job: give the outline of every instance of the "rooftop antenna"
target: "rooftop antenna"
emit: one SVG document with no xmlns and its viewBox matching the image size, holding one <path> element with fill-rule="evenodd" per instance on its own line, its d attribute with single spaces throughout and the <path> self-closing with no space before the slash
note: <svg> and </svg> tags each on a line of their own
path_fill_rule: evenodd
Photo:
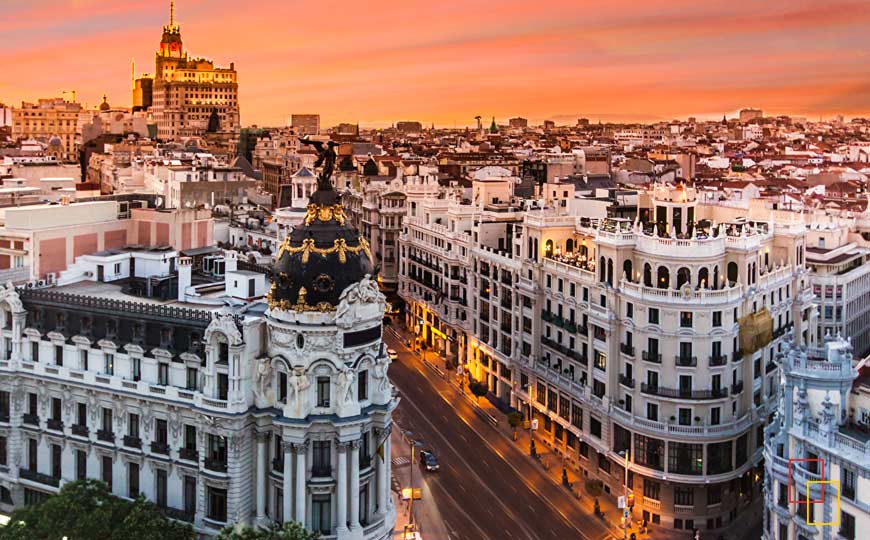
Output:
<svg viewBox="0 0 870 540">
<path fill-rule="evenodd" d="M 169 24 L 170 28 L 175 26 L 174 21 L 174 0 L 170 0 L 170 15 Z"/>
</svg>

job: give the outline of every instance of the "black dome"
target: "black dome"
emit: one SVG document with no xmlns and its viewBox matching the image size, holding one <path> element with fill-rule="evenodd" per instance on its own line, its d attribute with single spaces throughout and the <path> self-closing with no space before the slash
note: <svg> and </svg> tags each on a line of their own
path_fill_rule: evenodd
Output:
<svg viewBox="0 0 870 540">
<path fill-rule="evenodd" d="M 359 281 L 368 274 L 373 274 L 373 267 L 368 243 L 360 235 L 358 230 L 347 225 L 340 194 L 331 189 L 320 189 L 311 196 L 303 223 L 292 231 L 280 246 L 273 270 L 273 284 L 269 294 L 269 306 L 273 309 L 304 311 L 309 310 L 330 311 L 338 305 L 341 293 L 350 285 Z"/>
</svg>

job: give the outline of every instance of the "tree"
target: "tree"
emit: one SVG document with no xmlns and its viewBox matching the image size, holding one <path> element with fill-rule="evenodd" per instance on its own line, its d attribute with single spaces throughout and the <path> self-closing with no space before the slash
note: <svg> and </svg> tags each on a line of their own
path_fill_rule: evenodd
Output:
<svg viewBox="0 0 870 540">
<path fill-rule="evenodd" d="M 472 380 L 469 384 L 469 389 L 476 398 L 479 405 L 479 398 L 486 395 L 488 391 L 488 388 L 486 384 L 480 381 Z"/>
<path fill-rule="evenodd" d="M 189 525 L 171 520 L 160 514 L 155 505 L 140 497 L 133 501 L 127 501 L 113 495 L 104 483 L 94 480 L 84 480 L 65 484 L 58 494 L 48 498 L 40 504 L 16 510 L 10 517 L 10 525 L 0 528 L 0 540 L 31 540 L 68 537 L 73 539 L 118 540 L 142 539 L 147 540 L 193 540 L 195 536 L 194 529 Z"/>
<path fill-rule="evenodd" d="M 244 528 L 226 527 L 217 538 L 217 540 L 315 540 L 321 536 L 317 533 L 306 530 L 303 525 L 297 522 L 287 522 L 282 525 L 274 523 L 265 528 Z"/>
<path fill-rule="evenodd" d="M 523 414 L 518 411 L 512 411 L 507 415 L 507 419 L 509 424 L 513 431 L 513 439 L 516 440 L 517 438 L 517 428 L 522 424 L 523 420 Z"/>
</svg>

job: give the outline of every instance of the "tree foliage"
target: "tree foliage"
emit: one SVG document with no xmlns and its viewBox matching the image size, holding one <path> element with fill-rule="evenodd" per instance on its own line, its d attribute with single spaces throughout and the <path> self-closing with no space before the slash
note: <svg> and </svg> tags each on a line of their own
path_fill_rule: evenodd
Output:
<svg viewBox="0 0 870 540">
<path fill-rule="evenodd" d="M 250 528 L 228 527 L 223 530 L 216 540 L 315 540 L 319 538 L 319 534 L 306 530 L 303 525 L 297 522 L 287 522 L 282 525 L 275 523 L 266 528 Z"/>
<path fill-rule="evenodd" d="M 171 520 L 160 514 L 156 506 L 141 496 L 132 502 L 112 495 L 105 483 L 94 480 L 84 480 L 65 484 L 58 494 L 38 504 L 17 510 L 12 514 L 8 526 L 0 528 L 0 540 L 37 540 L 61 538 L 99 540 L 195 540 L 194 530 L 190 525 Z"/>
<path fill-rule="evenodd" d="M 477 399 L 479 402 L 479 398 L 486 395 L 488 391 L 488 387 L 485 383 L 480 381 L 472 380 L 469 384 L 469 390 Z"/>
</svg>

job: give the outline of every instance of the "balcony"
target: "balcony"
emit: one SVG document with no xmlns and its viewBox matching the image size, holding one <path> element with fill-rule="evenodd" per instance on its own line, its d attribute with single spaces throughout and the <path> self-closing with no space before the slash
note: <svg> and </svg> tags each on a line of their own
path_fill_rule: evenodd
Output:
<svg viewBox="0 0 870 540">
<path fill-rule="evenodd" d="M 157 507 L 158 511 L 166 517 L 172 519 L 189 523 L 193 523 L 195 519 L 195 513 L 189 512 L 183 510 L 170 507 Z"/>
<path fill-rule="evenodd" d="M 577 326 L 577 333 L 584 336 L 588 336 L 589 331 L 588 326 L 588 325 Z"/>
<path fill-rule="evenodd" d="M 223 473 L 227 473 L 227 464 L 226 459 L 210 458 L 206 458 L 204 461 L 205 468 L 212 471 Z"/>
<path fill-rule="evenodd" d="M 635 349 L 633 345 L 621 343 L 620 346 L 620 350 L 622 353 L 633 357 L 635 354 Z"/>
<path fill-rule="evenodd" d="M 732 362 L 737 362 L 741 360 L 743 356 L 743 351 L 739 349 L 732 352 Z"/>
<path fill-rule="evenodd" d="M 39 416 L 34 414 L 23 414 L 22 421 L 25 425 L 39 426 Z"/>
<path fill-rule="evenodd" d="M 765 373 L 768 374 L 775 370 L 777 367 L 776 363 L 774 361 L 770 360 L 771 361 L 768 361 L 765 367 Z"/>
<path fill-rule="evenodd" d="M 736 395 L 740 394 L 743 390 L 744 385 L 743 381 L 740 381 L 736 383 L 731 385 L 731 391 L 732 395 Z"/>
<path fill-rule="evenodd" d="M 88 427 L 84 425 L 74 424 L 71 427 L 71 434 L 82 437 L 88 437 L 89 433 Z"/>
<path fill-rule="evenodd" d="M 10 416 L 8 411 L 0 413 L 0 423 L 9 423 L 10 419 Z"/>
<path fill-rule="evenodd" d="M 168 444 L 155 441 L 153 441 L 150 446 L 151 452 L 155 454 L 169 455 L 170 451 Z"/>
<path fill-rule="evenodd" d="M 662 364 L 662 355 L 659 353 L 646 351 L 642 351 L 642 359 L 649 362 L 653 363 Z"/>
<path fill-rule="evenodd" d="M 115 437 L 113 432 L 101 429 L 97 431 L 97 440 L 101 441 L 113 443 L 115 442 Z"/>
<path fill-rule="evenodd" d="M 646 383 L 642 383 L 641 390 L 645 394 L 658 396 L 668 398 L 701 400 L 710 399 L 719 399 L 727 397 L 727 389 L 722 389 L 694 390 L 686 389 L 668 388 L 657 386 L 651 386 Z"/>
<path fill-rule="evenodd" d="M 697 356 L 688 356 L 676 355 L 675 358 L 675 365 L 678 367 L 693 367 L 697 366 Z"/>
<path fill-rule="evenodd" d="M 58 419 L 50 418 L 46 421 L 47 429 L 62 432 L 64 425 L 62 421 Z"/>
<path fill-rule="evenodd" d="M 621 384 L 630 388 L 634 388 L 635 386 L 635 379 L 627 377 L 626 375 L 622 374 L 620 374 L 619 379 L 620 384 Z"/>
<path fill-rule="evenodd" d="M 198 456 L 198 449 L 184 447 L 179 450 L 179 458 L 185 460 L 196 462 L 198 462 L 199 457 Z"/>
<path fill-rule="evenodd" d="M 60 479 L 49 475 L 25 469 L 19 469 L 19 476 L 24 479 L 54 487 L 59 487 L 59 483 Z"/>
<path fill-rule="evenodd" d="M 272 470 L 276 472 L 282 472 L 284 465 L 284 460 L 283 455 L 281 457 L 277 457 L 271 460 Z"/>
<path fill-rule="evenodd" d="M 718 367 L 723 366 L 727 364 L 727 356 L 719 354 L 721 355 L 711 355 L 709 358 L 709 367 Z"/>
</svg>

